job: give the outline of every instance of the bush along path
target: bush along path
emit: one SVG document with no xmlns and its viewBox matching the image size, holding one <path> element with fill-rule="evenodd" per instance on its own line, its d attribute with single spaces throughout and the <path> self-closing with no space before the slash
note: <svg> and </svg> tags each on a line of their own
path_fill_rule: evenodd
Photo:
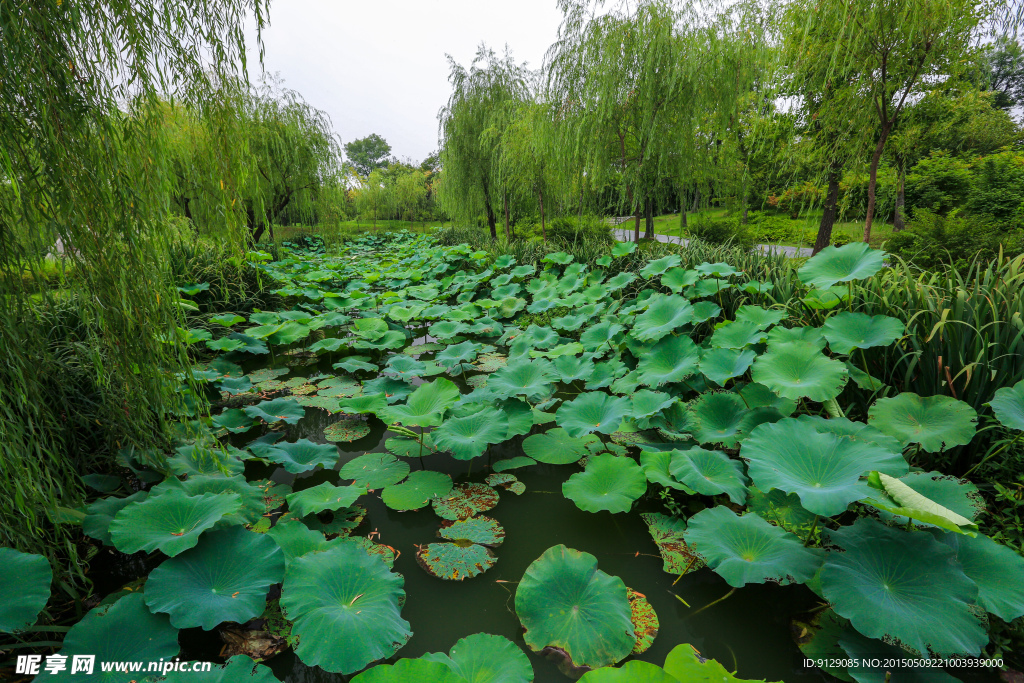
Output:
<svg viewBox="0 0 1024 683">
<path fill-rule="evenodd" d="M 767 254 L 781 254 L 790 258 L 805 257 L 810 257 L 814 249 L 780 245 L 756 244 L 755 249 L 760 252 Z M 654 238 L 659 242 L 687 246 L 690 240 L 679 236 L 656 233 Z M 627 242 L 632 241 L 633 234 L 631 231 L 619 228 L 614 228 L 613 233 L 616 239 L 621 242 Z"/>
<path fill-rule="evenodd" d="M 478 632 L 454 643 L 449 652 L 394 660 L 413 634 L 404 615 L 405 578 L 393 570 L 396 554 L 414 551 L 419 567 L 439 581 L 479 581 L 501 561 L 506 532 L 491 512 L 503 497 L 523 493 L 515 471 L 554 466 L 572 472 L 559 492 L 587 514 L 631 515 L 644 500 L 668 500 L 667 511 L 642 514 L 670 575 L 714 571 L 730 586 L 726 597 L 750 584 L 802 584 L 816 595 L 819 606 L 792 626 L 800 649 L 840 680 L 888 681 L 885 669 L 841 664 L 855 658 L 914 660 L 964 658 L 970 668 L 989 652 L 990 629 L 1024 615 L 1024 559 L 979 528 L 980 498 L 976 485 L 927 467 L 934 453 L 973 442 L 979 415 L 955 398 L 889 392 L 861 366 L 864 350 L 900 343 L 905 326 L 897 319 L 848 311 L 850 283 L 876 276 L 886 256 L 862 243 L 826 248 L 799 269 L 806 296 L 830 313 L 820 327 L 790 327 L 786 310 L 743 305 L 723 320 L 722 296 L 763 291 L 767 285 L 722 262 L 682 269 L 677 254 L 649 261 L 638 273 L 610 272 L 636 245 L 619 243 L 591 269 L 562 252 L 547 255 L 540 267 L 407 234 L 363 236 L 335 254 L 294 252 L 276 263 L 256 253 L 255 263 L 289 305 L 281 310 L 218 316 L 181 334 L 203 360 L 181 386 L 182 433 L 191 435 L 166 459 L 123 452 L 118 476 L 90 480 L 99 488 L 136 491 L 99 497 L 82 511 L 82 531 L 96 544 L 127 554 L 147 552 L 148 576 L 100 603 L 69 628 L 58 651 L 110 660 L 171 658 L 179 653 L 178 629 L 216 629 L 234 648 L 220 679 L 275 678 L 261 661 L 289 648 L 306 665 L 355 676 L 354 681 L 531 681 L 531 652 L 558 657 L 562 670 L 587 682 L 740 680 L 682 643 L 662 663 L 641 660 L 658 633 L 658 617 L 643 596 L 600 568 L 594 554 L 552 542 L 510 589 L 509 615 L 523 627 L 521 641 Z M 8 597 L 0 611 L 0 630 L 26 634 L 47 604 L 52 577 L 45 558 L 2 549 Z M 371 496 L 398 514 L 431 509 L 437 516 L 438 540 L 415 549 L 390 548 L 359 528 Z M 1004 428 L 1024 432 L 1023 383 L 996 391 L 990 406 Z M 256 463 L 293 475 L 341 466 L 336 480 L 305 488 L 247 476 Z M 335 443 L 355 442 L 381 423 L 387 426 L 386 452 L 369 452 L 342 463 Z M 448 473 L 423 468 L 421 455 L 434 454 L 464 462 L 471 475 L 456 485 Z M 336 372 L 286 378 L 291 369 L 327 360 Z M 947 672 L 918 661 L 915 680 L 957 680 Z M 319 414 L 319 433 L 299 436 L 291 426 Z M 515 454 L 493 462 L 488 447 L 510 443 Z M 517 324 L 556 309 L 569 310 L 544 324 Z M 846 398 L 872 396 L 864 411 Z"/>
</svg>

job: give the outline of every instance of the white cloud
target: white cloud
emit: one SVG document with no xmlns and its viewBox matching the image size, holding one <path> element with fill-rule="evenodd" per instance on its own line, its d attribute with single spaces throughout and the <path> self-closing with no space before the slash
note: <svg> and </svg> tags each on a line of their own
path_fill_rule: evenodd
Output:
<svg viewBox="0 0 1024 683">
<path fill-rule="evenodd" d="M 437 114 L 449 97 L 447 52 L 463 65 L 469 65 L 481 41 L 501 53 L 507 44 L 518 62 L 528 61 L 531 68 L 540 68 L 547 48 L 555 40 L 561 17 L 554 0 L 516 0 L 512 2 L 480 0 L 274 0 L 269 13 L 270 24 L 262 33 L 265 47 L 264 70 L 281 74 L 286 87 L 299 91 L 310 104 L 329 113 L 336 131 L 345 142 L 377 132 L 392 145 L 394 155 L 418 162 L 437 147 Z M 250 50 L 250 62 L 256 62 L 256 51 Z"/>
</svg>

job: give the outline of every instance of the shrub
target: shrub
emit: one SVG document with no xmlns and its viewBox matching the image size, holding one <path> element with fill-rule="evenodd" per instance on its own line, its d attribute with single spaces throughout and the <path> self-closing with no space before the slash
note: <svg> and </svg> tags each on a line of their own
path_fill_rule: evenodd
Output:
<svg viewBox="0 0 1024 683">
<path fill-rule="evenodd" d="M 757 212 L 748 212 L 748 219 L 749 227 L 756 241 L 770 244 L 788 241 L 794 237 L 793 223 L 785 217 L 769 213 Z"/>
<path fill-rule="evenodd" d="M 906 176 L 906 205 L 914 209 L 927 209 L 943 215 L 966 202 L 972 179 L 971 167 L 966 161 L 950 156 L 945 151 L 938 151 L 918 162 Z"/>
<path fill-rule="evenodd" d="M 937 270 L 948 264 L 958 271 L 966 270 L 975 258 L 982 261 L 994 259 L 1002 248 L 1004 255 L 1012 257 L 1024 253 L 1024 230 L 1004 231 L 1002 224 L 987 217 L 976 215 L 965 215 L 955 210 L 946 216 L 924 209 L 917 209 L 907 229 L 894 234 L 885 244 L 886 250 L 924 269 Z"/>
<path fill-rule="evenodd" d="M 806 181 L 800 185 L 786 189 L 780 196 L 772 195 L 767 198 L 768 205 L 780 210 L 788 212 L 791 218 L 798 218 L 801 211 L 820 205 L 823 197 L 823 189 L 813 183 Z"/>
<path fill-rule="evenodd" d="M 688 229 L 689 235 L 706 243 L 718 245 L 730 244 L 747 249 L 752 248 L 755 241 L 754 233 L 746 226 L 740 225 L 737 219 L 714 219 L 704 214 L 698 214 L 691 222 Z"/>
<path fill-rule="evenodd" d="M 584 241 L 596 241 L 611 244 L 615 242 L 611 227 L 600 217 L 585 215 L 581 218 L 575 216 L 554 218 L 546 223 L 546 235 L 549 240 L 569 244 Z M 540 236 L 540 225 L 535 225 L 535 234 Z"/>
<path fill-rule="evenodd" d="M 1004 151 L 981 159 L 975 164 L 974 177 L 967 203 L 968 210 L 976 214 L 984 214 L 1003 221 L 1019 219 L 1024 210 L 1024 154 L 1011 151 Z"/>
</svg>

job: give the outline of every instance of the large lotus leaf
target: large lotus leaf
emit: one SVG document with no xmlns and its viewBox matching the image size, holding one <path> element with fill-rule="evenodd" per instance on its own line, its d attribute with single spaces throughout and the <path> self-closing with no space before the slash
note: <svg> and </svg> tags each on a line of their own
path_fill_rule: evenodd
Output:
<svg viewBox="0 0 1024 683">
<path fill-rule="evenodd" d="M 909 532 L 889 527 L 869 518 L 861 517 L 851 526 L 829 532 L 829 539 L 845 552 L 829 552 L 821 571 L 820 582 L 822 593 L 839 615 L 847 618 L 860 633 L 872 638 L 895 639 L 921 653 L 932 651 L 940 655 L 977 655 L 988 641 L 988 635 L 972 608 L 979 595 L 978 587 L 961 569 L 951 548 L 935 540 L 929 533 L 918 531 Z"/>
<path fill-rule="evenodd" d="M 166 561 L 152 571 L 146 583 L 145 592 L 146 603 L 152 611 L 170 614 L 171 624 L 177 628 L 200 627 L 208 631 L 225 621 L 243 623 L 260 615 L 264 610 L 269 587 L 281 581 L 284 573 L 284 556 L 274 539 L 238 526 L 206 533 L 195 548 Z"/>
<path fill-rule="evenodd" d="M 307 350 L 310 352 L 317 353 L 322 351 L 335 352 L 348 346 L 350 342 L 346 339 L 340 338 L 334 338 L 328 337 L 318 341 L 309 346 Z"/>
<path fill-rule="evenodd" d="M 579 437 L 596 431 L 607 434 L 615 432 L 630 413 L 631 405 L 629 399 L 611 396 L 603 392 L 584 392 L 572 401 L 562 403 L 556 412 L 556 421 L 571 437 Z"/>
<path fill-rule="evenodd" d="M 798 495 L 804 508 L 816 514 L 830 516 L 842 513 L 851 502 L 870 496 L 872 491 L 861 477 L 873 469 L 897 477 L 907 473 L 908 466 L 902 455 L 871 442 L 858 442 L 850 438 L 816 431 L 811 425 L 793 418 L 786 418 L 776 423 L 759 425 L 744 442 L 740 455 L 749 462 L 748 473 L 758 488 L 765 491 L 775 488 Z"/>
<path fill-rule="evenodd" d="M 289 509 L 298 517 L 303 517 L 328 510 L 336 510 L 349 507 L 362 495 L 366 494 L 366 488 L 357 485 L 345 486 L 336 486 L 327 481 L 320 484 L 286 496 Z"/>
<path fill-rule="evenodd" d="M 677 402 L 678 398 L 666 393 L 647 390 L 641 390 L 634 393 L 631 397 L 631 401 L 632 405 L 630 413 L 630 417 L 637 419 L 641 419 L 653 417 Z"/>
<path fill-rule="evenodd" d="M 487 407 L 470 416 L 449 418 L 439 427 L 432 432 L 433 439 L 438 448 L 450 451 L 455 459 L 468 460 L 482 455 L 489 445 L 500 443 L 506 440 L 509 427 L 509 420 L 505 413 L 491 407 Z"/>
<path fill-rule="evenodd" d="M 600 454 L 589 458 L 584 472 L 575 474 L 563 483 L 562 490 L 564 496 L 572 500 L 580 509 L 590 512 L 605 510 L 615 513 L 628 512 L 634 502 L 646 492 L 647 480 L 643 470 L 630 458 L 606 454 Z"/>
<path fill-rule="evenodd" d="M 532 435 L 524 439 L 522 446 L 524 453 L 535 461 L 550 464 L 568 464 L 579 460 L 588 454 L 587 445 L 599 441 L 599 437 L 592 434 L 587 434 L 579 438 L 571 436 L 564 428 L 555 428 L 543 433 Z"/>
<path fill-rule="evenodd" d="M 232 340 L 239 340 L 244 345 L 234 350 L 255 354 L 268 354 L 269 350 L 265 343 L 248 335 L 240 333 L 233 333 L 228 335 L 225 339 Z"/>
<path fill-rule="evenodd" d="M 765 329 L 777 324 L 788 317 L 786 311 L 775 309 L 766 309 L 759 306 L 745 305 L 738 308 L 734 317 L 735 321 L 753 323 L 760 326 Z"/>
<path fill-rule="evenodd" d="M 305 414 L 304 408 L 292 399 L 280 398 L 244 407 L 244 412 L 252 418 L 259 418 L 268 423 L 283 421 L 289 424 L 296 424 Z"/>
<path fill-rule="evenodd" d="M 664 667 L 666 672 L 673 676 L 681 683 L 756 683 L 751 680 L 738 678 L 731 674 L 716 660 L 702 657 L 694 647 L 688 644 L 682 644 L 675 647 L 667 656 Z"/>
<path fill-rule="evenodd" d="M 398 354 L 390 358 L 387 364 L 381 372 L 385 374 L 389 374 L 406 379 L 425 375 L 428 369 L 427 364 L 419 360 L 404 354 Z"/>
<path fill-rule="evenodd" d="M 670 268 L 676 267 L 680 265 L 680 256 L 676 254 L 670 254 L 670 255 L 651 261 L 641 269 L 640 274 L 647 279 L 663 274 Z"/>
<path fill-rule="evenodd" d="M 375 341 L 359 340 L 353 341 L 352 347 L 358 349 L 372 349 L 379 350 L 400 348 L 408 341 L 405 333 L 401 331 L 389 329 L 384 335 Z"/>
<path fill-rule="evenodd" d="M 466 519 L 442 521 L 438 534 L 439 537 L 456 542 L 469 543 L 474 543 L 494 548 L 501 545 L 505 537 L 505 532 L 502 526 L 494 519 L 481 515 L 477 515 Z"/>
<path fill-rule="evenodd" d="M 376 318 L 361 318 L 354 321 L 352 328 L 353 333 L 363 339 L 374 341 L 380 339 L 389 329 L 386 321 Z"/>
<path fill-rule="evenodd" d="M 391 509 L 402 511 L 419 509 L 430 503 L 432 499 L 447 495 L 451 490 L 453 485 L 450 475 L 434 471 L 424 470 L 411 473 L 405 482 L 385 487 L 382 492 L 382 501 Z"/>
<path fill-rule="evenodd" d="M 465 683 L 531 683 L 535 674 L 528 658 L 521 649 L 505 637 L 483 633 L 476 633 L 460 640 L 452 647 L 448 655 L 441 653 L 429 653 L 423 656 L 423 660 L 444 663 Z M 432 682 L 437 679 L 420 678 L 409 683 L 420 683 L 428 680 Z"/>
<path fill-rule="evenodd" d="M 5 596 L 0 606 L 0 632 L 11 633 L 22 630 L 32 625 L 48 601 L 52 579 L 52 572 L 49 561 L 42 555 L 25 553 L 9 548 L 0 548 L 0 585 L 4 586 Z"/>
<path fill-rule="evenodd" d="M 280 326 L 275 332 L 266 337 L 266 341 L 271 344 L 278 345 L 287 345 L 309 336 L 311 330 L 308 325 L 295 321 L 289 321 Z"/>
<path fill-rule="evenodd" d="M 388 405 L 387 397 L 382 392 L 353 397 L 345 398 L 338 401 L 338 409 L 348 414 L 360 414 L 377 413 L 383 411 Z"/>
<path fill-rule="evenodd" d="M 767 581 L 782 583 L 804 583 L 813 577 L 821 565 L 822 553 L 817 549 L 807 548 L 797 536 L 767 522 L 755 513 L 738 516 L 724 505 L 702 510 L 688 519 L 685 539 L 706 561 L 709 566 L 732 586 L 740 587 L 748 583 L 763 583 Z"/>
<path fill-rule="evenodd" d="M 871 249 L 867 243 L 855 242 L 839 247 L 830 246 L 825 248 L 806 262 L 798 271 L 799 278 L 806 285 L 820 289 L 826 289 L 838 283 L 864 279 L 875 275 L 884 265 L 885 251 Z"/>
<path fill-rule="evenodd" d="M 656 483 L 668 488 L 679 490 L 691 495 L 696 494 L 693 490 L 678 481 L 672 476 L 670 471 L 672 452 L 659 450 L 655 451 L 642 450 L 640 454 L 640 466 L 649 482 Z"/>
<path fill-rule="evenodd" d="M 255 444 L 250 447 L 254 454 L 281 466 L 290 473 L 297 474 L 311 470 L 319 466 L 326 468 L 332 468 L 338 460 L 339 455 L 337 447 L 331 444 L 319 444 L 306 439 L 300 439 L 294 442 L 277 443 L 272 445 Z"/>
<path fill-rule="evenodd" d="M 403 380 L 384 376 L 380 376 L 375 379 L 368 381 L 363 384 L 363 390 L 366 395 L 372 394 L 383 393 L 388 405 L 402 400 L 411 395 L 413 388 L 409 383 Z"/>
<path fill-rule="evenodd" d="M 237 493 L 241 500 L 241 507 L 237 513 L 224 518 L 214 527 L 217 528 L 239 524 L 256 524 L 267 510 L 279 506 L 280 502 L 270 505 L 275 498 L 267 490 L 256 485 L 251 484 L 241 475 L 226 477 L 222 475 L 194 475 L 180 482 L 175 478 L 169 478 L 151 489 L 150 494 L 155 495 L 170 488 L 178 487 L 191 497 L 206 493 L 220 494 L 225 493 Z"/>
<path fill-rule="evenodd" d="M 900 451 L 902 447 L 898 440 L 865 423 L 852 421 L 845 418 L 837 417 L 827 419 L 820 416 L 800 415 L 795 418 L 810 425 L 817 431 L 848 437 L 856 441 L 861 441 L 874 443 L 894 452 Z"/>
<path fill-rule="evenodd" d="M 762 407 L 771 407 L 776 409 L 784 416 L 788 417 L 796 411 L 797 404 L 795 400 L 781 397 L 763 385 L 753 382 L 734 389 L 743 399 L 746 405 L 752 409 Z"/>
<path fill-rule="evenodd" d="M 436 362 L 441 366 L 447 369 L 455 369 L 455 371 L 461 371 L 459 366 L 464 363 L 469 363 L 476 359 L 478 353 L 483 345 L 474 342 L 466 341 L 458 344 L 450 345 L 440 352 L 435 356 Z"/>
<path fill-rule="evenodd" d="M 243 410 L 235 408 L 226 410 L 211 418 L 211 422 L 214 427 L 222 428 L 232 433 L 243 433 L 249 430 L 255 423 L 255 419 L 251 416 L 247 415 Z"/>
<path fill-rule="evenodd" d="M 626 329 L 621 325 L 617 323 L 609 321 L 605 321 L 592 326 L 583 332 L 580 336 L 580 341 L 588 352 L 593 352 L 606 345 L 611 346 L 613 341 Z"/>
<path fill-rule="evenodd" d="M 1004 387 L 996 390 L 993 398 L 989 403 L 996 417 L 1003 426 L 1017 430 L 1024 430 L 1024 379 L 1011 387 Z"/>
<path fill-rule="evenodd" d="M 892 398 L 883 398 L 876 401 L 869 410 L 868 423 L 905 444 L 918 442 L 925 451 L 939 452 L 945 449 L 969 443 L 975 435 L 978 418 L 976 411 L 968 404 L 951 397 L 943 396 L 922 397 L 914 393 L 904 392 Z"/>
<path fill-rule="evenodd" d="M 625 585 L 622 580 L 598 569 L 596 557 L 558 544 L 549 549 L 528 567 L 516 591 L 515 610 L 525 629 L 524 638 L 529 647 L 537 653 L 547 647 L 555 647 L 563 650 L 575 666 L 601 667 L 615 663 L 630 654 L 635 644 L 635 634 Z"/>
<path fill-rule="evenodd" d="M 433 452 L 435 448 L 431 433 L 421 431 L 418 438 L 403 437 L 390 437 L 385 442 L 385 448 L 390 452 L 401 457 L 416 457 Z"/>
<path fill-rule="evenodd" d="M 581 683 L 679 683 L 677 678 L 667 673 L 663 668 L 651 663 L 639 660 L 631 660 L 619 668 L 611 667 L 603 667 L 585 673 L 580 680 Z"/>
<path fill-rule="evenodd" d="M 419 548 L 416 554 L 417 563 L 431 576 L 447 580 L 458 581 L 477 576 L 485 572 L 496 564 L 497 559 L 488 547 L 471 543 L 442 542 L 428 544 Z"/>
<path fill-rule="evenodd" d="M 371 431 L 370 423 L 366 420 L 352 417 L 347 417 L 335 421 L 324 428 L 323 433 L 324 439 L 330 442 L 352 442 L 367 436 Z"/>
<path fill-rule="evenodd" d="M 46 681 L 76 681 L 84 679 L 81 673 L 71 674 L 72 655 L 94 655 L 96 665 L 88 680 L 100 683 L 124 683 L 129 677 L 122 671 L 103 671 L 100 662 L 171 660 L 179 651 L 178 630 L 172 627 L 167 616 L 163 614 L 153 614 L 146 606 L 142 592 L 126 594 L 111 605 L 101 605 L 89 611 L 82 620 L 75 624 L 66 635 L 59 654 L 68 657 L 64 671 L 44 676 Z"/>
<path fill-rule="evenodd" d="M 392 656 L 412 635 L 407 621 L 401 617 L 400 608 L 405 596 L 403 577 L 388 570 L 386 565 L 354 545 L 342 544 L 325 551 L 311 554 L 295 559 L 287 569 L 282 590 L 281 604 L 293 625 L 293 633 L 300 638 L 295 653 L 303 663 L 336 673 L 348 674 L 360 670 L 372 662 Z"/>
<path fill-rule="evenodd" d="M 762 326 L 753 322 L 741 322 L 737 321 L 719 327 L 710 338 L 710 346 L 717 349 L 743 349 L 748 346 L 762 342 L 766 339 L 767 334 L 763 330 Z"/>
<path fill-rule="evenodd" d="M 379 368 L 375 364 L 368 362 L 369 357 L 365 356 L 352 356 L 331 365 L 335 369 L 342 369 L 353 374 L 358 371 L 377 372 Z"/>
<path fill-rule="evenodd" d="M 706 565 L 704 560 L 685 540 L 686 522 L 680 518 L 667 516 L 659 513 L 641 513 L 641 517 L 646 524 L 663 560 L 663 570 L 669 574 L 682 575 L 700 569 Z"/>
<path fill-rule="evenodd" d="M 451 381 L 443 378 L 439 378 L 431 382 L 422 384 L 413 391 L 405 404 L 390 406 L 381 412 L 380 417 L 389 422 L 398 422 L 406 425 L 424 427 L 441 425 L 444 411 L 451 407 L 459 399 L 460 393 L 458 387 Z"/>
<path fill-rule="evenodd" d="M 647 310 L 636 318 L 631 333 L 634 337 L 642 341 L 649 342 L 656 341 L 671 333 L 675 329 L 693 321 L 693 307 L 687 299 L 676 295 L 667 296 L 659 295 L 651 299 Z"/>
<path fill-rule="evenodd" d="M 829 318 L 823 326 L 824 336 L 833 352 L 850 355 L 854 350 L 890 345 L 904 333 L 905 323 L 899 319 L 882 315 L 872 316 L 862 313 L 845 311 Z"/>
<path fill-rule="evenodd" d="M 351 683 L 463 683 L 463 679 L 457 676 L 445 663 L 431 660 L 425 657 L 417 659 L 400 659 L 394 665 L 382 664 L 373 667 L 353 678 Z"/>
<path fill-rule="evenodd" d="M 726 348 L 714 348 L 707 351 L 700 360 L 699 371 L 712 381 L 723 386 L 729 379 L 743 375 L 750 367 L 756 356 L 755 351 L 749 349 L 745 350 Z"/>
<path fill-rule="evenodd" d="M 769 347 L 766 353 L 755 360 L 752 367 L 752 377 L 755 382 L 762 384 L 783 397 L 793 399 L 806 397 L 814 401 L 823 402 L 834 398 L 841 392 L 847 381 L 847 370 L 842 362 L 828 358 L 814 347 L 798 343 L 785 343 Z"/>
<path fill-rule="evenodd" d="M 448 492 L 433 499 L 431 503 L 436 514 L 443 519 L 450 520 L 457 520 L 466 519 L 477 514 L 494 508 L 499 502 L 499 495 L 496 490 L 487 485 L 478 483 L 459 483 Z"/>
<path fill-rule="evenodd" d="M 100 541 L 105 545 L 113 545 L 110 535 L 109 528 L 110 524 L 118 512 L 130 504 L 144 500 L 149 496 L 148 491 L 140 491 L 124 498 L 108 497 L 99 499 L 88 505 L 86 509 L 86 515 L 82 522 L 83 534 Z"/>
<path fill-rule="evenodd" d="M 661 284 L 672 292 L 678 294 L 685 288 L 694 285 L 700 278 L 700 273 L 694 270 L 689 270 L 677 267 L 668 270 L 661 276 Z"/>
<path fill-rule="evenodd" d="M 596 366 L 590 354 L 582 356 L 562 356 L 554 359 L 553 366 L 559 377 L 562 382 L 569 383 L 579 380 L 588 381 L 596 370 Z"/>
<path fill-rule="evenodd" d="M 243 473 L 244 464 L 238 454 L 229 447 L 226 451 L 191 444 L 175 448 L 175 455 L 167 459 L 167 465 L 175 475 L 184 475 L 191 476 L 211 474 L 226 474 L 230 476 Z"/>
<path fill-rule="evenodd" d="M 696 373 L 700 356 L 700 349 L 687 335 L 670 336 L 660 341 L 638 360 L 639 384 L 656 387 L 668 383 L 680 382 Z"/>
<path fill-rule="evenodd" d="M 952 676 L 933 664 L 939 663 L 934 660 L 928 661 L 927 657 L 916 657 L 902 648 L 879 640 L 868 638 L 858 632 L 847 623 L 837 636 L 835 644 L 852 660 L 860 666 L 850 666 L 846 671 L 850 680 L 860 683 L 957 683 L 961 680 Z M 837 650 L 833 649 L 824 658 L 836 660 Z M 900 662 L 901 666 L 892 666 L 896 662 Z M 839 657 L 838 662 L 846 658 Z"/>
<path fill-rule="evenodd" d="M 728 392 L 709 392 L 700 395 L 686 406 L 687 423 L 694 439 L 701 443 L 720 443 L 726 446 L 733 446 L 742 440 L 758 425 L 782 419 L 782 414 L 773 408 L 756 408 L 749 411 L 740 395 Z"/>
<path fill-rule="evenodd" d="M 947 533 L 936 534 L 941 541 L 953 549 L 955 558 L 968 578 L 978 586 L 977 604 L 1008 623 L 1024 614 L 1024 581 L 1019 580 L 1024 574 L 1024 558 L 1012 549 L 983 535 L 974 537 Z"/>
<path fill-rule="evenodd" d="M 792 342 L 812 344 L 821 351 L 827 345 L 821 328 L 806 326 L 793 328 L 775 327 L 769 331 L 767 339 L 769 346 Z"/>
<path fill-rule="evenodd" d="M 130 554 L 141 551 L 151 552 L 158 549 L 171 558 L 196 545 L 201 534 L 227 515 L 237 512 L 241 505 L 240 495 L 233 493 L 216 494 L 212 493 L 190 496 L 180 489 L 173 489 L 127 506 L 116 514 L 109 528 L 111 539 L 115 547 L 123 553 Z"/>
<path fill-rule="evenodd" d="M 488 391 L 497 398 L 509 398 L 515 396 L 524 396 L 527 400 L 540 401 L 550 396 L 554 389 L 554 381 L 559 377 L 550 361 L 543 359 L 536 360 L 517 360 L 510 362 L 503 368 L 496 371 L 488 377 L 487 384 Z"/>
<path fill-rule="evenodd" d="M 753 487 L 748 490 L 748 497 L 747 510 L 756 513 L 767 521 L 798 535 L 806 535 L 815 523 L 816 515 L 802 507 L 798 495 L 775 489 L 765 493 L 758 489 Z"/>
<path fill-rule="evenodd" d="M 368 453 L 347 462 L 340 470 L 339 474 L 342 479 L 354 479 L 354 484 L 371 490 L 380 489 L 402 481 L 409 474 L 410 466 L 389 453 Z"/>
<path fill-rule="evenodd" d="M 282 551 L 286 566 L 291 564 L 292 560 L 310 553 L 324 551 L 346 540 L 342 538 L 328 540 L 322 532 L 313 530 L 294 518 L 283 517 L 265 534 L 274 539 Z"/>
<path fill-rule="evenodd" d="M 748 480 L 740 463 L 720 451 L 711 451 L 700 448 L 693 448 L 684 451 L 676 450 L 671 452 L 670 470 L 673 477 L 697 492 L 706 495 L 726 494 L 734 504 L 743 505 L 746 501 Z"/>
</svg>

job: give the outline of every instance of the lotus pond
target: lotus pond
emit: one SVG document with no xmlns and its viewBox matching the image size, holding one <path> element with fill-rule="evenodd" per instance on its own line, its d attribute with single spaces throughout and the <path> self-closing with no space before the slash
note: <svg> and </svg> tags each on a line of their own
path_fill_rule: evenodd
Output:
<svg viewBox="0 0 1024 683">
<path fill-rule="evenodd" d="M 95 654 L 99 660 L 227 660 L 210 680 L 503 682 L 582 681 L 890 681 L 883 667 L 804 666 L 803 658 L 977 658 L 988 643 L 987 621 L 1024 615 L 1024 559 L 979 531 L 980 496 L 973 484 L 929 469 L 930 454 L 972 441 L 979 420 L 971 407 L 950 397 L 896 393 L 868 373 L 870 350 L 901 343 L 902 321 L 855 312 L 846 283 L 873 276 L 884 266 L 884 254 L 859 243 L 827 248 L 801 268 L 805 302 L 824 312 L 820 327 L 789 327 L 786 312 L 743 302 L 769 286 L 721 262 L 683 268 L 677 254 L 651 261 L 635 272 L 616 267 L 636 246 L 622 243 L 593 265 L 574 263 L 566 253 L 549 254 L 540 267 L 408 234 L 363 236 L 336 253 L 297 248 L 280 260 L 251 255 L 285 304 L 280 310 L 206 316 L 206 326 L 180 331 L 198 360 L 189 377 L 180 377 L 181 443 L 171 455 L 122 451 L 122 475 L 93 475 L 87 483 L 105 494 L 83 510 L 82 531 L 97 545 L 92 577 L 104 599 L 66 634 L 61 654 Z M 0 610 L 0 631 L 30 627 L 49 597 L 51 572 L 44 558 L 0 548 L 11 601 Z M 994 670 L 969 666 L 890 668 L 892 681 L 998 680 Z M 997 392 L 990 405 L 1004 426 L 1024 431 L 1023 383 Z M 869 399 L 865 422 L 847 419 L 855 394 Z M 203 284 L 182 288 L 184 305 L 202 301 Z M 126 674 L 102 673 L 103 681 L 128 680 Z M 196 674 L 170 673 L 167 678 L 195 681 Z"/>
</svg>

